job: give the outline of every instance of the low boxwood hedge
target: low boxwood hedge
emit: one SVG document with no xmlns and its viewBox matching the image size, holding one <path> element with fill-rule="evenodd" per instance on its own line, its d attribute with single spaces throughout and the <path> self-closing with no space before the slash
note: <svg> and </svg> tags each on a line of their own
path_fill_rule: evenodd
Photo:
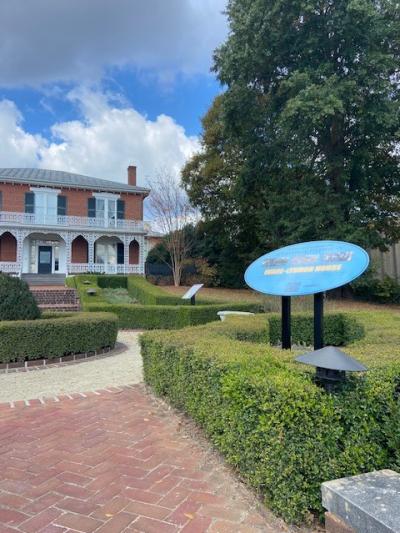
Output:
<svg viewBox="0 0 400 533">
<path fill-rule="evenodd" d="M 81 313 L 53 315 L 46 313 L 42 319 L 17 321 L 0 321 L 0 363 L 5 363 L 35 359 L 45 358 L 49 359 L 69 354 L 80 353 L 98 350 L 107 347 L 113 347 L 116 341 L 118 326 L 118 320 L 116 316 L 110 313 Z"/>
<path fill-rule="evenodd" d="M 89 302 L 85 306 L 85 310 L 93 312 L 108 311 L 113 313 L 119 317 L 119 328 L 124 329 L 177 329 L 189 326 L 196 325 L 218 320 L 217 312 L 227 308 L 226 304 L 221 304 L 190 306 L 166 305 L 152 305 L 122 304 L 116 305 L 104 303 Z M 253 304 L 229 304 L 229 310 L 246 311 L 255 311 L 257 306 Z"/>
<path fill-rule="evenodd" d="M 141 303 L 145 305 L 182 305 L 186 303 L 179 297 L 168 294 L 160 288 L 148 282 L 144 277 L 138 276 L 129 276 L 127 282 L 127 288 L 132 297 L 133 297 Z"/>
<path fill-rule="evenodd" d="M 355 318 L 350 315 L 342 313 L 336 313 L 334 314 L 326 314 L 324 318 L 324 341 L 326 345 L 340 346 L 345 345 L 360 339 L 364 336 L 364 328 Z M 308 314 L 293 314 L 291 321 L 292 344 L 313 346 L 313 316 Z M 277 315 L 268 316 L 269 328 L 269 337 L 271 345 L 277 345 L 281 343 L 281 317 Z"/>
<path fill-rule="evenodd" d="M 128 276 L 127 281 L 127 287 L 130 295 L 144 305 L 190 305 L 190 300 L 184 300 L 179 296 L 175 296 L 166 292 L 161 288 L 147 281 L 144 277 L 136 275 Z M 204 299 L 201 295 L 197 297 L 197 305 L 210 304 L 216 303 L 215 302 Z"/>
<path fill-rule="evenodd" d="M 127 288 L 127 277 L 122 275 L 99 275 L 97 278 L 97 283 L 99 287 L 104 288 Z"/>
<path fill-rule="evenodd" d="M 246 302 L 240 303 L 208 303 L 204 300 L 198 302 L 197 306 L 187 305 L 189 302 L 168 294 L 158 287 L 151 284 L 144 278 L 140 276 L 113 276 L 85 274 L 68 278 L 67 282 L 69 286 L 77 288 L 79 293 L 83 309 L 90 312 L 113 312 L 119 317 L 119 327 L 123 329 L 176 329 L 192 325 L 203 324 L 218 319 L 217 312 L 223 310 L 231 310 L 257 312 L 261 310 L 260 305 Z M 121 283 L 126 280 L 129 295 L 142 303 L 139 304 L 111 304 L 106 301 L 103 295 L 103 288 L 98 284 L 109 287 L 114 283 Z M 90 294 L 87 292 L 94 290 L 96 294 Z"/>
<path fill-rule="evenodd" d="M 176 407 L 182 409 L 201 425 L 212 442 L 247 482 L 262 495 L 267 505 L 287 520 L 293 522 L 306 522 L 315 514 L 322 516 L 320 485 L 324 481 L 382 468 L 400 469 L 400 420 L 399 385 L 400 361 L 370 371 L 362 376 L 351 377 L 343 388 L 335 394 L 329 394 L 313 383 L 313 374 L 305 366 L 294 362 L 294 354 L 263 344 L 234 340 L 232 324 L 214 323 L 172 332 L 148 332 L 141 336 L 145 380 L 157 394 L 164 396 Z M 242 334 L 248 335 L 253 326 L 246 332 L 247 327 L 242 327 Z"/>
</svg>

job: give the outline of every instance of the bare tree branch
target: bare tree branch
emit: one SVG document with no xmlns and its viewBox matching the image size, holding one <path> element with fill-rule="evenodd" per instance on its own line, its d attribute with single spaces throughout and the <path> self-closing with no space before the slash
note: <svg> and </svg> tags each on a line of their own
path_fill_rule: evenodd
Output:
<svg viewBox="0 0 400 533">
<path fill-rule="evenodd" d="M 195 215 L 195 211 L 191 205 L 187 196 L 172 174 L 165 170 L 160 170 L 154 179 L 148 180 L 151 191 L 148 208 L 156 224 L 161 232 L 165 235 L 164 240 L 165 245 L 171 259 L 169 265 L 172 271 L 175 287 L 180 285 L 184 260 L 187 258 L 192 244 L 189 240 L 184 228 L 194 220 Z"/>
</svg>

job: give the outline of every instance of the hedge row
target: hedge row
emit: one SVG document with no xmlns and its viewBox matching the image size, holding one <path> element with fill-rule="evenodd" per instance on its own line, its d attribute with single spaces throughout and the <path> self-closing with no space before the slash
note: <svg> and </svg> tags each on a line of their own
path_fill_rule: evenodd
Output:
<svg viewBox="0 0 400 533">
<path fill-rule="evenodd" d="M 341 313 L 335 314 L 326 314 L 324 318 L 324 341 L 326 345 L 342 346 L 363 338 L 365 332 L 363 327 L 354 317 Z M 293 314 L 291 320 L 291 324 L 292 344 L 302 345 L 313 346 L 313 315 Z M 277 345 L 281 343 L 281 317 L 277 315 L 268 316 L 269 328 L 269 337 L 271 345 Z"/>
<path fill-rule="evenodd" d="M 99 287 L 104 288 L 127 288 L 127 283 L 128 279 L 126 276 L 116 275 L 99 275 L 97 278 L 97 283 Z"/>
<path fill-rule="evenodd" d="M 68 278 L 68 285 L 78 289 L 82 305 L 85 311 L 96 312 L 111 312 L 117 315 L 119 319 L 119 327 L 123 329 L 176 329 L 192 325 L 202 324 L 219 319 L 216 312 L 228 309 L 231 310 L 257 312 L 260 306 L 253 303 L 207 303 L 203 300 L 200 304 L 194 306 L 181 304 L 189 303 L 178 297 L 171 296 L 158 287 L 152 285 L 140 276 L 118 276 L 92 275 L 88 274 Z M 130 296 L 141 302 L 141 304 L 109 304 L 103 297 L 102 288 L 122 286 L 125 279 Z M 88 289 L 94 289 L 96 294 L 88 295 Z"/>
<path fill-rule="evenodd" d="M 119 328 L 124 329 L 177 329 L 189 326 L 196 325 L 218 320 L 217 312 L 226 309 L 226 304 L 201 305 L 197 306 L 155 305 L 120 304 L 116 305 L 104 303 L 86 303 L 85 310 L 94 312 L 105 311 L 111 312 L 118 316 L 119 320 Z M 229 310 L 246 311 L 255 311 L 255 304 L 229 304 Z"/>
<path fill-rule="evenodd" d="M 145 381 L 160 395 L 166 396 L 175 407 L 182 409 L 201 425 L 213 443 L 248 483 L 262 495 L 269 506 L 288 521 L 297 522 L 308 521 L 311 512 L 322 515 L 320 485 L 323 481 L 383 468 L 400 469 L 400 422 L 399 383 L 400 363 L 395 363 L 350 379 L 339 393 L 330 395 L 314 384 L 312 375 L 305 367 L 294 362 L 294 355 L 266 345 L 233 340 L 233 326 L 223 322 L 172 332 L 149 332 L 141 336 Z M 242 334 L 247 335 L 246 328 L 242 328 Z"/>
<path fill-rule="evenodd" d="M 44 358 L 54 358 L 69 354 L 88 352 L 114 346 L 117 338 L 118 322 L 117 317 L 109 313 L 75 313 L 70 315 L 66 314 L 55 315 L 44 314 L 42 319 L 15 321 L 0 321 L 0 363 L 4 363 Z"/>
<path fill-rule="evenodd" d="M 162 290 L 161 288 L 150 283 L 143 277 L 139 276 L 129 276 L 127 280 L 127 288 L 130 295 L 144 305 L 186 305 L 190 303 L 190 301 L 184 300 L 180 297 L 171 295 Z"/>
</svg>

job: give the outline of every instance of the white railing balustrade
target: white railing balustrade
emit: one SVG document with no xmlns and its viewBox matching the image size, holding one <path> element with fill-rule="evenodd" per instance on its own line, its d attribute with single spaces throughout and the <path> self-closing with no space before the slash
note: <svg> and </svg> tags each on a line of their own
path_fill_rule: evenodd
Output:
<svg viewBox="0 0 400 533">
<path fill-rule="evenodd" d="M 18 263 L 14 262 L 1 262 L 0 260 L 0 272 L 9 273 L 19 273 L 20 271 L 20 266 Z"/>
<path fill-rule="evenodd" d="M 72 263 L 68 265 L 68 273 L 73 274 L 87 273 L 124 274 L 144 274 L 144 269 L 139 265 L 126 265 L 120 264 L 116 265 L 95 263 Z"/>
<path fill-rule="evenodd" d="M 14 225 L 41 226 L 51 227 L 52 226 L 60 227 L 93 228 L 98 228 L 112 230 L 122 230 L 136 232 L 144 232 L 149 230 L 149 223 L 139 220 L 131 220 L 111 219 L 74 216 L 62 216 L 22 213 L 14 212 L 0 211 L 0 226 L 12 224 Z"/>
</svg>

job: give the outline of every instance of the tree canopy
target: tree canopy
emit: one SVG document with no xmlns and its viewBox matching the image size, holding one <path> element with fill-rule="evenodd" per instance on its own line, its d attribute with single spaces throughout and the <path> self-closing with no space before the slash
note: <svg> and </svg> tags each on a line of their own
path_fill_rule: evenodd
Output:
<svg viewBox="0 0 400 533">
<path fill-rule="evenodd" d="M 400 10 L 397 0 L 229 0 L 227 8 L 230 32 L 226 41 L 214 54 L 214 70 L 226 90 L 215 101 L 203 120 L 202 151 L 191 159 L 183 170 L 183 182 L 192 201 L 201 211 L 205 220 L 217 235 L 222 247 L 229 244 L 239 262 L 248 262 L 260 253 L 293 242 L 325 238 L 349 240 L 367 247 L 381 247 L 400 238 L 400 148 L 399 63 L 400 57 Z"/>
</svg>

